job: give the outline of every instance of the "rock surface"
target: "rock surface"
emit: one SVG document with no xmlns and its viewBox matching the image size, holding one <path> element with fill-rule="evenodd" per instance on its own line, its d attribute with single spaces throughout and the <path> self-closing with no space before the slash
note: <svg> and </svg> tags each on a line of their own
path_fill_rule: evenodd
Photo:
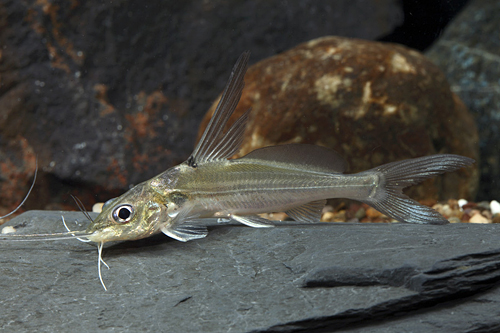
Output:
<svg viewBox="0 0 500 333">
<path fill-rule="evenodd" d="M 29 190 L 36 165 L 36 158 L 33 149 L 30 145 L 27 140 L 20 136 L 16 136 L 14 140 L 4 141 L 0 139 L 0 216 L 6 215 L 15 209 Z"/>
<path fill-rule="evenodd" d="M 479 195 L 478 200 L 489 200 L 500 197 L 500 188 L 497 183 L 500 176 L 500 156 L 497 151 L 500 143 L 500 41 L 498 33 L 500 29 L 500 2 L 493 0 L 474 0 L 454 20 L 435 44 L 426 54 L 433 61 L 445 72 L 453 92 L 458 94 L 475 117 L 479 131 L 481 159 L 480 171 L 481 175 Z"/>
<path fill-rule="evenodd" d="M 451 91 L 443 73 L 420 53 L 398 45 L 338 37 L 323 37 L 300 45 L 288 51 L 261 61 L 250 67 L 245 78 L 246 84 L 241 100 L 232 119 L 236 119 L 251 107 L 245 138 L 238 156 L 242 156 L 256 148 L 285 143 L 310 143 L 332 148 L 347 160 L 350 167 L 349 172 L 363 171 L 392 161 L 439 153 L 454 153 L 478 159 L 478 134 L 472 117 L 458 97 Z M 473 167 L 432 179 L 412 188 L 408 193 L 417 199 L 473 198 L 478 185 L 478 166 Z M 202 122 L 198 136 L 200 137 L 216 106 L 215 102 Z"/>
<path fill-rule="evenodd" d="M 44 208 L 53 203 L 58 207 L 66 200 L 71 204 L 68 192 L 75 194 L 89 207 L 97 200 L 105 201 L 134 184 L 147 179 L 184 160 L 191 152 L 200 120 L 215 96 L 222 89 L 232 65 L 243 50 L 251 49 L 255 61 L 291 47 L 300 42 L 330 33 L 372 39 L 389 32 L 402 21 L 401 6 L 397 0 L 287 1 L 206 1 L 202 0 L 158 2 L 89 0 L 85 1 L 7 1 L 0 1 L 0 149 L 5 151 L 5 147 L 24 139 L 39 158 L 40 181 L 27 207 Z M 0 205 L 11 207 L 11 201 L 20 202 L 34 172 L 32 160 L 26 160 L 14 173 L 14 180 L 1 173 L 0 182 L 8 182 L 20 191 L 0 191 Z M 12 161 L 1 154 L 0 165 L 8 167 Z"/>
<path fill-rule="evenodd" d="M 208 238 L 186 243 L 178 242 L 161 235 L 146 240 L 116 244 L 105 249 L 104 258 L 111 268 L 102 272 L 109 291 L 105 292 L 97 279 L 96 248 L 72 239 L 54 242 L 0 242 L 0 320 L 3 332 L 14 332 L 40 330 L 49 332 L 74 330 L 135 332 L 140 331 L 269 332 L 305 330 L 309 332 L 359 331 L 368 332 L 493 332 L 500 327 L 500 248 L 498 244 L 499 225 L 452 224 L 441 226 L 398 224 L 333 224 L 285 225 L 271 229 L 255 229 L 243 226 L 225 225 L 211 226 Z M 61 212 L 30 211 L 10 221 L 22 233 L 65 231 L 60 221 Z M 81 213 L 63 212 L 71 229 L 80 230 L 85 227 L 72 221 L 83 218 Z"/>
</svg>

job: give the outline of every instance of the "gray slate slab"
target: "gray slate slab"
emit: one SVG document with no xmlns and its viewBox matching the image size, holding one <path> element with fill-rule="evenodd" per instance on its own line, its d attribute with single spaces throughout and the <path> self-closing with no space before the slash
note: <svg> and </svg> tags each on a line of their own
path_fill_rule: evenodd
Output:
<svg viewBox="0 0 500 333">
<path fill-rule="evenodd" d="M 500 292 L 496 287 L 500 279 L 500 247 L 498 243 L 499 225 L 452 224 L 443 226 L 399 224 L 364 224 L 330 223 L 313 225 L 298 225 L 288 224 L 272 229 L 257 229 L 236 225 L 216 225 L 209 227 L 210 235 L 205 239 L 184 243 L 159 235 L 145 240 L 112 244 L 105 249 L 104 258 L 111 268 L 102 272 L 109 291 L 103 291 L 97 276 L 97 252 L 94 246 L 71 239 L 49 242 L 0 242 L 0 322 L 3 332 L 47 331 L 85 331 L 123 332 L 156 331 L 183 332 L 193 331 L 212 332 L 326 331 L 409 332 L 449 331 L 460 332 L 493 332 L 500 327 Z M 68 212 L 30 211 L 10 221 L 8 225 L 18 225 L 18 233 L 65 231 L 60 219 L 62 213 L 73 230 L 82 230 L 86 223 L 81 213 Z"/>
</svg>

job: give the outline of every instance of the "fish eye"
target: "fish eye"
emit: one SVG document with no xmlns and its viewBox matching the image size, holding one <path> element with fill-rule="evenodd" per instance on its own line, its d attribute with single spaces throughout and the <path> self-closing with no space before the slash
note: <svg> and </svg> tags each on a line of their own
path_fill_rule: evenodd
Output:
<svg viewBox="0 0 500 333">
<path fill-rule="evenodd" d="M 126 223 L 130 221 L 134 214 L 134 209 L 131 205 L 127 204 L 117 206 L 114 210 L 112 214 L 114 220 L 119 223 Z"/>
</svg>

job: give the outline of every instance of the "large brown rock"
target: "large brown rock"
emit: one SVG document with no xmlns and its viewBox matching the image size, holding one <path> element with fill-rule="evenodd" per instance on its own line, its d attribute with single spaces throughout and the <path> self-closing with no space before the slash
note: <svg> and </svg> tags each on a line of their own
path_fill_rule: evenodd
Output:
<svg viewBox="0 0 500 333">
<path fill-rule="evenodd" d="M 261 61 L 250 67 L 246 75 L 246 86 L 239 104 L 233 116 L 233 121 L 251 106 L 252 110 L 248 123 L 245 138 L 238 156 L 242 156 L 257 148 L 271 145 L 289 143 L 311 143 L 334 149 L 344 156 L 350 165 L 349 172 L 358 172 L 392 161 L 439 153 L 454 153 L 478 159 L 478 133 L 473 119 L 460 99 L 451 91 L 443 73 L 420 53 L 399 45 L 336 37 L 323 37 L 300 45 L 288 51 Z M 477 165 L 427 181 L 407 192 L 416 199 L 474 198 L 478 184 L 478 170 Z M 203 120 L 199 133 L 203 131 L 216 105 L 216 101 Z"/>
</svg>

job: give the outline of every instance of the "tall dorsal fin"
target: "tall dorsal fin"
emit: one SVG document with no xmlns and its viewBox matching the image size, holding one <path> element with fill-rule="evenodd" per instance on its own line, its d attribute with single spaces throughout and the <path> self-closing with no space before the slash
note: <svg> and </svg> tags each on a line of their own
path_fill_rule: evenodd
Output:
<svg viewBox="0 0 500 333">
<path fill-rule="evenodd" d="M 333 172 L 341 173 L 345 171 L 347 165 L 345 160 L 336 152 L 330 149 L 316 145 L 304 144 L 287 144 L 283 145 L 272 146 L 261 148 L 253 151 L 241 158 L 242 159 L 262 160 L 272 162 L 288 163 L 292 169 L 298 167 L 311 171 L 332 173 Z"/>
<path fill-rule="evenodd" d="M 212 117 L 201 138 L 187 162 L 190 166 L 195 167 L 199 163 L 217 159 L 230 157 L 239 148 L 244 130 L 245 124 L 248 114 L 246 113 L 236 122 L 226 134 L 223 134 L 223 130 L 226 124 L 236 107 L 240 99 L 244 85 L 244 76 L 246 71 L 250 53 L 246 50 L 238 59 L 233 69 L 222 96 Z"/>
</svg>

